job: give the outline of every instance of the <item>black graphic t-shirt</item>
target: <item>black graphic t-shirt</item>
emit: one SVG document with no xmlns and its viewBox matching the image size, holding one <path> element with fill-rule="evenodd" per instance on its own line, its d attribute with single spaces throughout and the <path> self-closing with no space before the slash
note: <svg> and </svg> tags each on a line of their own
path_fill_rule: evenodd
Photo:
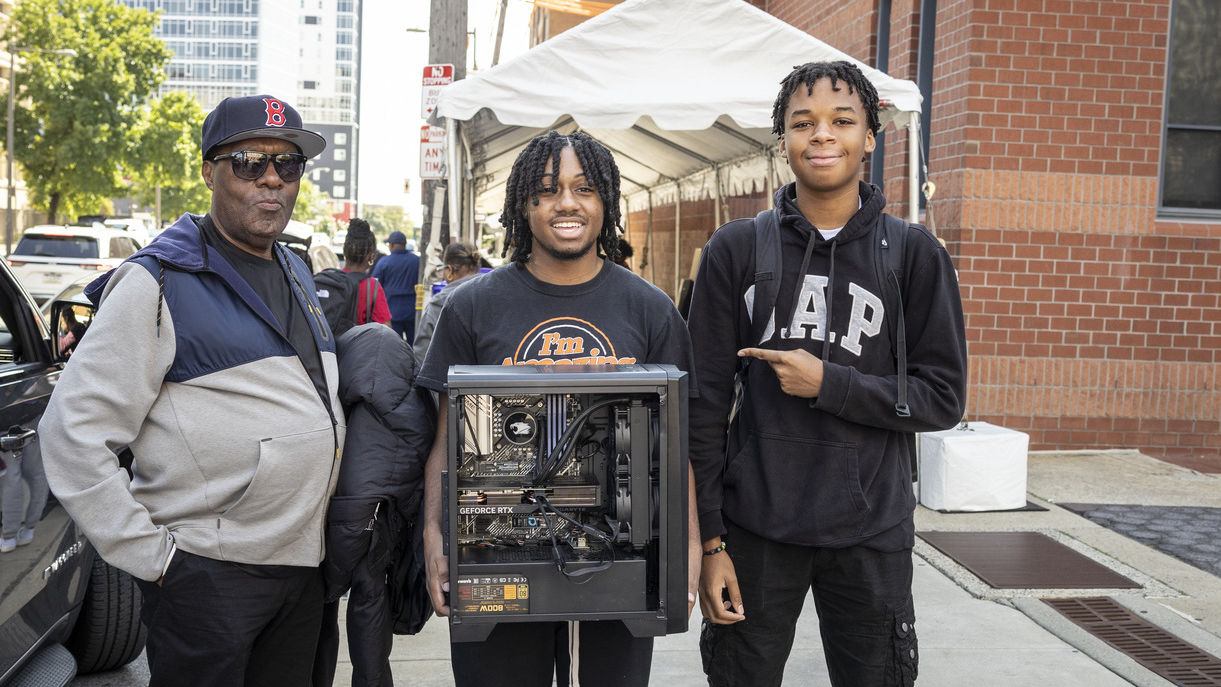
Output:
<svg viewBox="0 0 1221 687">
<path fill-rule="evenodd" d="M 449 366 L 467 364 L 524 365 L 671 364 L 689 373 L 692 369 L 691 348 L 685 325 L 670 299 L 663 292 L 631 272 L 606 260 L 600 272 L 591 281 L 576 285 L 554 285 L 537 280 L 525 267 L 508 264 L 457 288 L 442 311 L 417 383 L 434 391 L 445 392 Z M 690 388 L 696 388 L 692 378 Z"/>
</svg>

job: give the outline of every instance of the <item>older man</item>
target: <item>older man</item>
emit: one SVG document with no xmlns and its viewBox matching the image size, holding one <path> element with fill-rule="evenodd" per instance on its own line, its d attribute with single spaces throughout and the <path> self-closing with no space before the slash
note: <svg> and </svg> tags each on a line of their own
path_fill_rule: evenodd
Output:
<svg viewBox="0 0 1221 687">
<path fill-rule="evenodd" d="M 299 113 L 279 98 L 263 95 L 223 100 L 204 122 L 202 175 L 212 194 L 210 211 L 204 216 L 185 215 L 143 250 L 90 285 L 86 293 L 101 308 L 63 373 L 40 427 L 47 473 L 52 489 L 104 559 L 140 580 L 153 685 L 307 685 L 323 607 L 319 571 L 327 499 L 333 488 L 345 427 L 338 399 L 334 340 L 317 303 L 310 272 L 301 260 L 275 242 L 292 214 L 306 160 L 325 149 L 323 137 L 302 128 Z M 129 445 L 134 455 L 130 478 L 119 466 L 115 451 Z"/>
</svg>

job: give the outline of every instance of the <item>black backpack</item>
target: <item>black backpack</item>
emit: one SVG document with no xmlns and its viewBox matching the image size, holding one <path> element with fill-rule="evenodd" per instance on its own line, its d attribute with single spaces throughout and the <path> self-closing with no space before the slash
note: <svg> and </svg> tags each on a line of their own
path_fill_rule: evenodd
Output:
<svg viewBox="0 0 1221 687">
<path fill-rule="evenodd" d="M 367 276 L 362 273 L 350 273 L 338 268 L 328 268 L 314 275 L 316 293 L 323 312 L 331 328 L 333 334 L 337 337 L 357 324 L 358 293 L 360 284 Z M 369 278 L 366 297 L 366 322 L 371 322 L 375 291 L 373 278 Z"/>
<path fill-rule="evenodd" d="M 883 296 L 887 312 L 896 315 L 889 318 L 892 349 L 898 379 L 895 412 L 899 417 L 909 417 L 911 413 L 907 401 L 907 351 L 901 283 L 904 274 L 903 260 L 909 223 L 904 220 L 884 213 L 879 218 L 880 227 L 874 238 L 874 263 L 878 281 L 886 285 Z M 755 290 L 752 312 L 751 346 L 758 345 L 771 317 L 777 297 L 781 271 L 779 223 L 776 211 L 768 209 L 758 213 L 755 219 Z M 913 482 L 918 477 L 914 434 L 908 433 L 906 437 L 910 456 Z"/>
</svg>

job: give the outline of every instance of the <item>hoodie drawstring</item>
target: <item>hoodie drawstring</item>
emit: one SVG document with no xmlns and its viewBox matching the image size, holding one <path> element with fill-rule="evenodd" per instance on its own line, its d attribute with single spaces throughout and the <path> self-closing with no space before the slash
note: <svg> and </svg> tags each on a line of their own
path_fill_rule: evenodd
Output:
<svg viewBox="0 0 1221 687">
<path fill-rule="evenodd" d="M 782 338 L 788 338 L 791 332 L 789 328 L 795 320 L 796 313 L 801 303 L 801 295 L 804 284 L 804 280 L 809 264 L 812 252 L 816 239 L 816 233 L 817 229 L 812 228 L 810 234 L 808 242 L 804 253 L 799 272 L 797 273 L 796 282 L 788 324 L 783 331 Z"/>
<path fill-rule="evenodd" d="M 830 357 L 831 344 L 832 307 L 834 302 L 833 291 L 834 280 L 835 258 L 836 249 L 838 242 L 832 239 L 831 244 L 825 300 L 826 304 L 825 321 L 825 329 L 822 353 L 821 357 L 824 362 L 828 362 Z"/>
<path fill-rule="evenodd" d="M 157 338 L 160 338 L 160 330 L 162 314 L 162 306 L 164 299 L 164 281 L 165 271 L 164 264 L 158 259 L 159 272 L 158 281 L 159 290 L 157 303 L 156 326 Z"/>
<path fill-rule="evenodd" d="M 833 238 L 831 244 L 826 291 L 824 333 L 821 359 L 825 362 L 829 360 L 829 356 L 831 340 L 832 306 L 833 302 L 832 292 L 834 280 L 835 255 L 837 243 Z M 797 310 L 800 305 L 801 295 L 812 252 L 816 239 L 817 228 L 812 228 L 797 277 L 790 316 L 788 320 L 790 324 L 795 321 Z M 788 338 L 790 331 L 786 327 L 783 337 Z"/>
</svg>

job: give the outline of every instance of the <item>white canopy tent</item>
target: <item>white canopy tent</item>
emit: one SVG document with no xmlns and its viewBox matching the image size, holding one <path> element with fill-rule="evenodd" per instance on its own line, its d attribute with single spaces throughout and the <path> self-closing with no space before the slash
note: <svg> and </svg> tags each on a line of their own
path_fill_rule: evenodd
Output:
<svg viewBox="0 0 1221 687">
<path fill-rule="evenodd" d="M 612 149 L 621 171 L 623 195 L 630 209 L 638 209 L 641 197 L 651 204 L 748 193 L 756 188 L 772 189 L 789 175 L 787 165 L 775 163 L 776 142 L 770 113 L 779 83 L 792 67 L 809 61 L 848 60 L 858 64 L 880 93 L 882 125 L 918 127 L 921 97 L 915 83 L 889 77 L 741 0 L 629 0 L 492 69 L 471 74 L 441 90 L 434 117 L 448 129 L 450 217 L 464 216 L 463 226 L 473 231 L 475 213 L 498 214 L 511 164 L 527 141 L 546 130 L 585 131 Z M 916 135 L 910 137 L 910 207 L 916 208 Z M 469 160 L 469 168 L 457 177 L 459 155 Z M 454 211 L 462 197 L 465 215 Z"/>
</svg>

